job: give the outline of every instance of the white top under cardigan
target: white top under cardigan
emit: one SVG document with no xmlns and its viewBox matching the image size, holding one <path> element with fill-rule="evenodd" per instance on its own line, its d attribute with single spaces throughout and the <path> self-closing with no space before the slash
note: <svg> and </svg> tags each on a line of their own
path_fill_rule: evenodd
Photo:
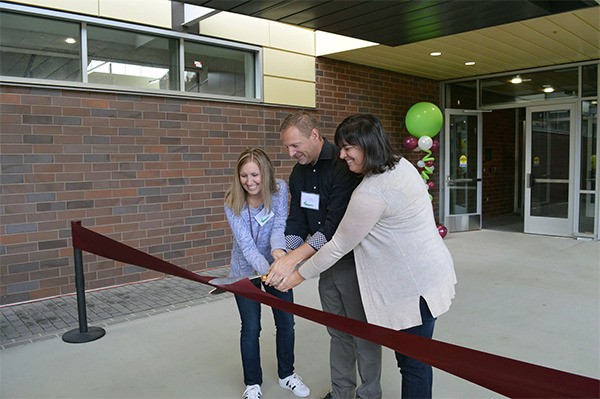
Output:
<svg viewBox="0 0 600 399">
<path fill-rule="evenodd" d="M 374 324 L 398 330 L 408 328 L 422 324 L 419 307 L 420 296 L 425 298 L 433 316 L 437 317 L 448 310 L 455 292 L 454 287 L 456 280 L 452 258 L 437 229 L 427 188 L 416 168 L 405 159 L 401 159 L 394 169 L 375 175 L 367 176 L 354 191 L 345 214 L 332 239 L 298 269 L 303 278 L 313 278 L 331 266 L 346 253 L 354 249 L 356 267 L 362 300 L 368 322 Z"/>
</svg>

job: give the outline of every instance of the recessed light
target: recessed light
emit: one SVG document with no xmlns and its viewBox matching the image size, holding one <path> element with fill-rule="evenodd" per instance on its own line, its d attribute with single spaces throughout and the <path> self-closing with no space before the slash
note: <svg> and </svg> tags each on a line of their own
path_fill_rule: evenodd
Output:
<svg viewBox="0 0 600 399">
<path fill-rule="evenodd" d="M 555 89 L 550 85 L 546 85 L 542 86 L 544 87 L 543 91 L 546 93 L 551 93 L 555 91 Z"/>
<path fill-rule="evenodd" d="M 475 62 L 473 61 L 467 61 L 469 62 L 465 62 L 464 65 L 468 66 L 475 65 Z"/>
<path fill-rule="evenodd" d="M 431 51 L 430 56 L 435 56 L 433 57 L 437 56 L 441 56 L 443 54 L 440 52 L 432 52 Z"/>
<path fill-rule="evenodd" d="M 74 38 L 67 38 L 66 37 L 65 42 L 69 44 L 73 44 L 77 42 L 76 41 Z"/>
<path fill-rule="evenodd" d="M 522 83 L 523 80 L 522 79 L 519 75 L 516 75 L 515 77 L 510 80 L 510 82 L 514 84 L 518 84 Z"/>
</svg>

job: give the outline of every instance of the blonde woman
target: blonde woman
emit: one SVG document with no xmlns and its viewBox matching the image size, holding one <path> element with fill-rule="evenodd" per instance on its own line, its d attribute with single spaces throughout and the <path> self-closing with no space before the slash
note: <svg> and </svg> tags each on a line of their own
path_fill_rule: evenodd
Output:
<svg viewBox="0 0 600 399">
<path fill-rule="evenodd" d="M 275 178 L 271 160 L 263 150 L 256 148 L 251 148 L 242 152 L 238 158 L 234 179 L 225 196 L 225 212 L 233 234 L 230 277 L 251 276 L 268 273 L 269 268 L 274 259 L 284 255 L 286 246 L 284 234 L 288 208 L 288 186 L 284 181 Z M 262 397 L 261 386 L 263 379 L 260 358 L 261 304 L 239 295 L 234 295 L 241 319 L 241 331 L 240 344 L 245 388 L 243 399 L 258 399 Z M 294 371 L 294 346 L 295 336 L 293 315 L 276 309 L 272 309 L 276 328 L 276 349 L 278 368 L 279 385 L 283 388 L 292 391 L 296 396 L 307 397 L 311 391 Z M 282 292 L 263 284 L 265 291 L 287 302 L 293 302 L 293 291 Z M 260 279 L 253 279 L 254 284 L 260 289 L 262 284 Z"/>
</svg>

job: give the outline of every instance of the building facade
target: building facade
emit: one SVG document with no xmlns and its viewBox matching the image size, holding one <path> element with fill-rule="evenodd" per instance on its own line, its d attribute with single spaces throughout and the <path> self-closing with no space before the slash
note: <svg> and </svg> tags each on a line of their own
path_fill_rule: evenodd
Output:
<svg viewBox="0 0 600 399">
<path fill-rule="evenodd" d="M 398 148 L 406 131 L 400 127 L 403 116 L 411 105 L 419 101 L 438 102 L 440 85 L 434 81 L 311 56 L 311 81 L 300 81 L 312 87 L 309 101 L 297 93 L 298 77 L 287 84 L 284 77 L 269 77 L 283 83 L 269 92 L 266 72 L 282 69 L 263 60 L 265 86 L 263 99 L 208 98 L 194 93 L 150 92 L 123 87 L 25 79 L 3 77 L 1 89 L 2 111 L 2 212 L 1 292 L 3 305 L 74 292 L 74 273 L 69 222 L 81 219 L 82 225 L 133 247 L 195 272 L 228 265 L 232 237 L 223 211 L 223 195 L 230 182 L 237 157 L 245 147 L 256 146 L 264 148 L 274 160 L 278 177 L 287 178 L 293 164 L 280 142 L 279 125 L 288 113 L 300 108 L 314 111 L 319 118 L 324 135 L 331 139 L 338 123 L 351 113 L 368 112 L 379 115 Z M 86 287 L 92 289 L 161 277 L 158 273 L 85 254 L 84 259 Z M 297 55 L 292 53 L 291 66 L 297 61 Z M 32 7 L 27 12 L 47 11 Z"/>
<path fill-rule="evenodd" d="M 301 108 L 316 113 L 325 136 L 331 139 L 338 123 L 352 113 L 373 113 L 380 117 L 396 149 L 415 164 L 423 155 L 401 147 L 408 134 L 403 122 L 407 111 L 415 102 L 432 102 L 444 109 L 445 125 L 438 138 L 441 144 L 431 179 L 434 211 L 438 221 L 454 232 L 483 227 L 487 218 L 505 214 L 518 214 L 526 225 L 525 208 L 535 218 L 568 214 L 566 233 L 533 223 L 538 233 L 598 239 L 598 195 L 597 136 L 598 61 L 570 66 L 577 70 L 577 94 L 565 97 L 533 98 L 521 103 L 495 92 L 491 103 L 481 103 L 480 89 L 487 78 L 442 82 L 316 56 L 314 31 L 222 12 L 204 21 L 169 0 L 120 2 L 115 0 L 0 2 L 2 49 L 0 92 L 1 161 L 0 286 L 1 304 L 11 304 L 75 292 L 70 222 L 80 220 L 83 226 L 189 270 L 200 272 L 228 264 L 232 238 L 223 211 L 223 195 L 230 182 L 238 154 L 248 146 L 263 147 L 273 158 L 278 177 L 286 179 L 294 163 L 280 143 L 279 125 L 288 113 Z M 94 289 L 162 277 L 158 273 L 84 253 L 85 288 Z M 559 160 L 565 154 L 542 146 L 551 143 L 564 149 L 566 135 L 569 188 L 564 192 L 564 177 L 542 177 L 533 167 L 551 169 L 542 156 L 531 152 L 533 137 L 542 138 L 532 146 Z M 538 192 L 526 194 L 526 183 L 536 174 Z M 549 185 L 555 180 L 563 181 L 561 189 Z"/>
</svg>

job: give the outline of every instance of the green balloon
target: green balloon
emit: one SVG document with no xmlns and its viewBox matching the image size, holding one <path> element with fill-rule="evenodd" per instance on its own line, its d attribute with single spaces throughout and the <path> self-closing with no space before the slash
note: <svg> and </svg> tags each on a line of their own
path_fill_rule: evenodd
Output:
<svg viewBox="0 0 600 399">
<path fill-rule="evenodd" d="M 439 133 L 443 123 L 443 116 L 441 111 L 435 104 L 428 102 L 419 102 L 410 107 L 406 115 L 405 122 L 407 129 L 412 136 L 419 138 L 423 136 L 433 137 Z"/>
</svg>

